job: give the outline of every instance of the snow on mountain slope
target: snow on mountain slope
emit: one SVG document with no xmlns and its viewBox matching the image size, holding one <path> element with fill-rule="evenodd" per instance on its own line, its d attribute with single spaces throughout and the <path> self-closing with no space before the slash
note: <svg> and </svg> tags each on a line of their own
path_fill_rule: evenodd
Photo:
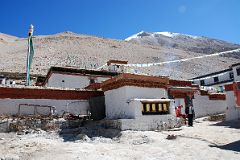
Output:
<svg viewBox="0 0 240 160">
<path fill-rule="evenodd" d="M 146 32 L 142 31 L 138 33 L 125 39 L 126 41 L 139 43 L 140 44 L 155 45 L 163 47 L 174 48 L 178 48 L 182 49 L 186 51 L 198 52 L 199 53 L 210 54 L 216 52 L 220 52 L 235 49 L 240 48 L 240 45 L 236 44 L 234 44 L 220 40 L 205 37 L 201 36 L 194 36 L 185 34 L 169 32 Z"/>
<path fill-rule="evenodd" d="M 142 31 L 129 37 L 124 40 L 129 41 L 133 39 L 135 39 L 140 37 L 140 38 L 144 36 L 148 36 L 157 37 L 159 35 L 160 35 L 172 38 L 178 36 L 184 36 L 193 38 L 195 39 L 200 38 L 202 37 L 195 36 L 184 34 L 169 32 L 155 32 L 149 33 Z"/>
</svg>

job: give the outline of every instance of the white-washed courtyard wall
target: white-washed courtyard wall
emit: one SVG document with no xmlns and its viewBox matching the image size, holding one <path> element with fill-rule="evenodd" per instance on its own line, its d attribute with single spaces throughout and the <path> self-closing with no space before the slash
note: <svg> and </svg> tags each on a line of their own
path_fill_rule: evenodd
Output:
<svg viewBox="0 0 240 160">
<path fill-rule="evenodd" d="M 195 117 L 197 118 L 206 116 L 211 115 L 223 113 L 225 112 L 227 106 L 226 101 L 227 100 L 210 100 L 208 95 L 204 95 L 194 94 L 193 104 L 195 112 Z"/>
<path fill-rule="evenodd" d="M 234 94 L 234 91 L 227 91 L 226 94 L 227 107 L 226 110 L 226 121 L 234 120 L 239 119 L 240 119 L 240 105 L 238 108 L 236 105 L 236 98 Z"/>
<path fill-rule="evenodd" d="M 60 115 L 63 114 L 64 110 L 66 112 L 70 112 L 76 114 L 87 114 L 87 111 L 89 111 L 89 104 L 88 100 L 61 100 L 43 99 L 0 99 L 0 116 L 1 114 L 8 115 L 14 115 L 18 113 L 19 104 L 28 104 L 41 105 L 54 106 L 56 110 L 56 114 Z M 34 106 L 22 106 L 21 109 L 21 114 L 33 114 L 34 112 Z M 51 112 L 50 111 L 48 108 L 41 107 L 37 107 L 38 111 L 40 114 L 47 115 Z"/>
</svg>

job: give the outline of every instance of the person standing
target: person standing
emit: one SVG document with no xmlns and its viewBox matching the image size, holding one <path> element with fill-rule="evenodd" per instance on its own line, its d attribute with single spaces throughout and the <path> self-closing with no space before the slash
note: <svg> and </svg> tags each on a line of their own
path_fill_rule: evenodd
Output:
<svg viewBox="0 0 240 160">
<path fill-rule="evenodd" d="M 187 116 L 188 120 L 188 126 L 193 126 L 193 119 L 195 116 L 195 114 L 194 109 L 192 105 L 190 105 L 185 108 L 185 112 Z"/>
</svg>

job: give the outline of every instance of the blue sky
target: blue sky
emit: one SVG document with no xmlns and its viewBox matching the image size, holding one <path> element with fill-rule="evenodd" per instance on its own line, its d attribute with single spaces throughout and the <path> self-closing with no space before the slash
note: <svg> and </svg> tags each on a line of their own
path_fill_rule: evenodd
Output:
<svg viewBox="0 0 240 160">
<path fill-rule="evenodd" d="M 194 35 L 200 35 L 224 40 L 236 43 L 240 43 L 240 0 L 0 0 L 0 32 L 22 37 L 27 35 L 28 26 L 32 23 L 35 27 L 34 35 L 44 35 L 67 31 L 72 31 L 78 33 L 94 35 L 102 37 L 117 39 L 123 39 L 142 30 L 147 31 L 165 31 L 176 32 Z"/>
</svg>

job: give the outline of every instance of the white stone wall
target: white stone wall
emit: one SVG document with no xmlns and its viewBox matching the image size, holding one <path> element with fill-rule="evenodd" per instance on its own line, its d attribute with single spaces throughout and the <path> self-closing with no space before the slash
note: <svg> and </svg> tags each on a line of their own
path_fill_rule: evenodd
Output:
<svg viewBox="0 0 240 160">
<path fill-rule="evenodd" d="M 236 69 L 239 68 L 240 68 L 240 65 L 236 66 L 232 67 L 232 68 L 234 75 L 234 81 L 240 81 L 240 75 L 237 75 L 237 73 Z"/>
<path fill-rule="evenodd" d="M 211 115 L 222 113 L 224 113 L 226 109 L 227 105 L 226 100 L 211 100 L 210 101 L 209 96 L 203 96 L 198 94 L 194 94 L 193 105 L 195 112 L 195 116 L 196 118 Z"/>
<path fill-rule="evenodd" d="M 54 87 L 71 88 L 83 88 L 87 87 L 90 83 L 90 78 L 89 76 L 79 75 L 71 75 L 65 74 L 53 73 L 48 80 L 48 81 L 46 85 L 48 87 Z M 111 79 L 108 77 L 104 77 L 90 76 L 94 78 L 96 83 L 99 83 L 108 79 Z"/>
<path fill-rule="evenodd" d="M 139 130 L 143 131 L 156 130 L 165 130 L 170 128 L 179 127 L 181 126 L 180 122 L 178 122 L 176 117 L 170 114 L 166 114 L 168 115 L 146 115 L 136 119 L 122 119 L 120 120 L 121 124 L 120 129 L 123 130 Z"/>
<path fill-rule="evenodd" d="M 227 107 L 226 112 L 226 121 L 227 121 L 233 120 L 240 119 L 240 106 L 238 107 L 236 107 L 236 98 L 234 94 L 234 91 L 227 91 L 226 94 Z"/>
<path fill-rule="evenodd" d="M 165 89 L 159 88 L 149 88 L 130 86 L 125 86 L 117 89 L 111 90 L 105 92 L 106 115 L 106 118 L 111 119 L 130 118 L 134 118 L 138 115 L 139 115 L 135 105 L 139 105 L 137 104 L 129 105 L 129 100 L 136 98 L 148 99 L 152 99 L 157 98 L 155 99 L 167 98 L 167 94 Z"/>
<path fill-rule="evenodd" d="M 19 104 L 29 104 L 42 105 L 55 106 L 56 110 L 56 114 L 60 115 L 65 111 L 67 111 L 76 114 L 86 114 L 89 109 L 90 109 L 88 100 L 61 100 L 41 99 L 0 99 L 0 115 L 2 114 L 13 115 L 18 113 L 18 108 Z M 21 107 L 21 113 L 24 114 L 33 114 L 33 111 L 34 107 L 32 106 L 25 106 Z M 39 107 L 38 110 L 41 114 L 49 114 L 49 110 L 48 109 Z"/>
</svg>

